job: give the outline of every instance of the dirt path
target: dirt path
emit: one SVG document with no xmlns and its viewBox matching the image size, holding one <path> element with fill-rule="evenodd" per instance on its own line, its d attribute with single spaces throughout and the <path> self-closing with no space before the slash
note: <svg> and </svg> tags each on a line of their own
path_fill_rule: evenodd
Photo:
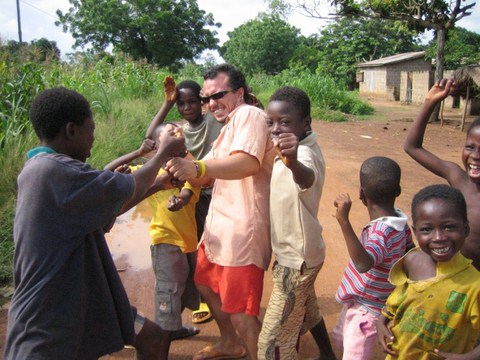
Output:
<svg viewBox="0 0 480 360">
<path fill-rule="evenodd" d="M 390 157 L 398 162 L 402 169 L 402 193 L 398 199 L 397 204 L 406 214 L 410 214 L 410 201 L 414 193 L 427 184 L 445 182 L 419 166 L 403 152 L 402 147 L 406 131 L 418 109 L 414 106 L 405 106 L 376 102 L 376 120 L 335 123 L 314 122 L 313 128 L 319 135 L 319 140 L 327 165 L 326 181 L 320 207 L 319 218 L 324 228 L 323 235 L 327 245 L 327 255 L 325 264 L 316 281 L 317 296 L 329 330 L 333 330 L 341 307 L 333 299 L 348 259 L 348 254 L 338 225 L 334 217 L 333 201 L 338 193 L 348 192 L 354 201 L 350 217 L 357 234 L 368 221 L 368 215 L 363 205 L 358 201 L 358 172 L 362 161 L 371 156 L 381 155 Z M 142 207 L 123 215 L 108 236 L 113 254 L 132 303 L 140 309 L 148 316 L 153 316 L 153 276 L 150 265 L 148 226 L 148 210 Z M 459 163 L 461 149 L 466 136 L 452 123 L 442 127 L 438 124 L 429 125 L 425 141 L 425 146 L 441 157 Z M 218 331 L 214 321 L 200 326 L 202 332 L 193 338 L 174 342 L 171 348 L 171 359 L 191 359 L 193 354 L 208 344 L 218 339 Z M 300 348 L 302 359 L 316 358 L 318 351 L 310 335 L 305 335 L 301 340 Z M 261 317 L 268 302 L 271 287 L 271 275 L 269 271 L 265 277 L 265 284 Z M 133 359 L 133 351 L 127 349 L 104 359 Z M 3 310 L 0 319 L 0 332 L 4 331 L 5 315 Z M 448 118 L 459 119 L 459 112 L 446 114 Z M 190 312 L 184 312 L 184 322 L 190 323 Z M 384 359 L 382 353 L 377 349 L 375 359 Z M 2 347 L 4 338 L 2 334 L 0 345 Z"/>
</svg>

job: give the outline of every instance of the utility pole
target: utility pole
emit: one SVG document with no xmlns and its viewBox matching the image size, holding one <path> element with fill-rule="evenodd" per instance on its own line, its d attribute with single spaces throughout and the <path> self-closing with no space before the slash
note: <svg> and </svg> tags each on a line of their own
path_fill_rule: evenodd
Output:
<svg viewBox="0 0 480 360">
<path fill-rule="evenodd" d="M 17 16 L 18 32 L 20 47 L 22 44 L 22 39 L 21 24 L 20 9 L 20 5 L 19 1 L 21 0 L 16 0 L 17 10 Z"/>
</svg>

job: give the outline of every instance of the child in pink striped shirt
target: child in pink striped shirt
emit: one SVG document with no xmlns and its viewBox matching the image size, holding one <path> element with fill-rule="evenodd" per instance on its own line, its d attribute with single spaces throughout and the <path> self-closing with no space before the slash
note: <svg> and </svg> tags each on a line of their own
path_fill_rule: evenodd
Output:
<svg viewBox="0 0 480 360">
<path fill-rule="evenodd" d="M 345 271 L 336 295 L 336 300 L 344 305 L 339 321 L 333 332 L 333 339 L 338 345 L 343 347 L 343 360 L 365 360 L 369 359 L 376 342 L 376 321 L 387 298 L 393 290 L 393 286 L 388 282 L 389 271 L 395 262 L 406 253 L 406 250 L 413 247 L 411 232 L 407 222 L 407 216 L 394 206 L 395 200 L 400 194 L 401 190 L 400 185 L 401 169 L 397 163 L 389 158 L 376 156 L 368 159 L 362 164 L 360 171 L 360 199 L 367 208 L 369 213 L 370 221 L 363 229 L 359 239 L 355 233 L 348 217 L 352 202 L 348 194 L 342 194 L 337 197 L 334 204 L 337 209 L 336 216 L 339 223 L 351 258 Z"/>
</svg>

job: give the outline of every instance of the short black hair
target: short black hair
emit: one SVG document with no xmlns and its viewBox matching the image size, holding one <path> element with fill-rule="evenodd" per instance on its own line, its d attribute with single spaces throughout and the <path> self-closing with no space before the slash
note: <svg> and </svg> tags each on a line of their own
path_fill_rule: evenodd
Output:
<svg viewBox="0 0 480 360">
<path fill-rule="evenodd" d="M 477 118 L 473 120 L 473 121 L 468 128 L 467 132 L 467 136 L 469 135 L 473 128 L 478 127 L 476 126 L 480 126 L 480 117 L 477 117 Z"/>
<path fill-rule="evenodd" d="M 451 204 L 455 206 L 456 211 L 462 218 L 466 223 L 468 222 L 467 207 L 465 199 L 463 195 L 459 190 L 452 187 L 448 185 L 442 184 L 434 184 L 424 188 L 414 195 L 412 202 L 411 208 L 412 220 L 413 224 L 415 224 L 417 216 L 416 212 L 419 205 L 424 202 L 433 199 L 441 199 L 451 203 Z"/>
<path fill-rule="evenodd" d="M 90 105 L 84 96 L 77 92 L 63 87 L 55 87 L 41 92 L 35 97 L 30 108 L 30 120 L 37 135 L 42 140 L 53 140 L 59 133 L 62 127 L 71 121 L 77 125 L 82 125 L 86 119 L 92 116 Z"/>
<path fill-rule="evenodd" d="M 179 90 L 184 89 L 188 89 L 192 90 L 195 95 L 200 99 L 200 95 L 201 87 L 198 83 L 192 80 L 184 80 L 177 85 L 177 89 Z"/>
<path fill-rule="evenodd" d="M 302 119 L 310 116 L 311 110 L 311 103 L 309 98 L 305 91 L 295 87 L 289 86 L 284 87 L 280 88 L 273 93 L 269 100 L 269 103 L 273 101 L 284 101 L 290 103 L 297 109 L 298 109 L 302 117 Z"/>
<path fill-rule="evenodd" d="M 360 184 L 365 196 L 375 202 L 379 203 L 394 199 L 400 195 L 401 190 L 400 186 L 401 170 L 399 165 L 393 160 L 389 158 L 381 156 L 375 156 L 364 161 L 360 169 Z"/>
<path fill-rule="evenodd" d="M 166 126 L 167 125 L 172 125 L 176 127 L 180 127 L 180 125 L 174 122 L 164 122 L 159 124 L 154 128 L 152 136 L 155 141 L 157 140 L 161 132 Z"/>
<path fill-rule="evenodd" d="M 229 84 L 233 91 L 240 88 L 244 88 L 244 97 L 245 103 L 249 103 L 249 97 L 250 89 L 247 84 L 245 77 L 241 71 L 236 68 L 230 64 L 224 63 L 213 66 L 204 73 L 204 80 L 211 80 L 216 78 L 220 73 L 224 73 L 228 75 L 229 79 Z"/>
</svg>

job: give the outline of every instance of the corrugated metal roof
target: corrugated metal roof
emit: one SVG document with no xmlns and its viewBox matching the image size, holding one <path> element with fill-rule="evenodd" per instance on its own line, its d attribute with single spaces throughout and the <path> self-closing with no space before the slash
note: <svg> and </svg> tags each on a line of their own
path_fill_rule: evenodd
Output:
<svg viewBox="0 0 480 360">
<path fill-rule="evenodd" d="M 357 67 L 377 67 L 395 63 L 411 60 L 424 57 L 426 52 L 421 51 L 419 52 L 413 52 L 398 54 L 391 56 L 382 58 L 367 62 L 363 63 L 357 64 Z"/>
</svg>

